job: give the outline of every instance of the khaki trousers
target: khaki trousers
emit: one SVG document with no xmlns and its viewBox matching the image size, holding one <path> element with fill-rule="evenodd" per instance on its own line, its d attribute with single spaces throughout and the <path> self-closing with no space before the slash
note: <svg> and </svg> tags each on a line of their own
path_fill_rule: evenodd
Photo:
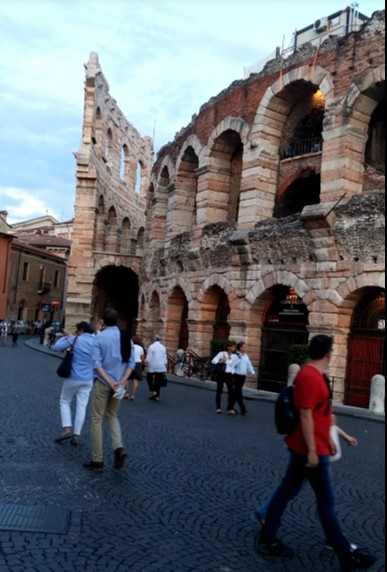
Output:
<svg viewBox="0 0 387 572">
<path fill-rule="evenodd" d="M 103 462 L 103 424 L 105 417 L 108 421 L 110 426 L 113 450 L 123 447 L 121 427 L 118 417 L 118 414 L 121 402 L 113 398 L 113 392 L 111 388 L 97 380 L 93 391 L 91 407 L 91 434 L 92 456 L 93 462 Z"/>
</svg>

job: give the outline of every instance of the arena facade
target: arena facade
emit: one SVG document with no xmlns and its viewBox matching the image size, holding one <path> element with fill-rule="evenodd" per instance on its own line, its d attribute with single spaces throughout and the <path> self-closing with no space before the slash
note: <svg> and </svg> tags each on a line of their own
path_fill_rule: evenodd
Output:
<svg viewBox="0 0 387 572">
<path fill-rule="evenodd" d="M 334 336 L 335 346 L 331 371 L 337 400 L 351 405 L 368 406 L 371 376 L 383 372 L 385 320 L 385 225 L 384 202 L 385 178 L 385 13 L 377 12 L 357 32 L 327 39 L 321 46 L 304 45 L 284 60 L 281 56 L 269 62 L 262 71 L 234 84 L 208 102 L 172 142 L 161 149 L 152 170 L 152 143 L 129 126 L 110 95 L 95 55 L 87 65 L 85 116 L 82 145 L 77 157 L 77 196 L 67 315 L 70 321 L 81 315 L 97 317 L 107 303 L 117 306 L 127 324 L 137 318 L 137 330 L 147 343 L 156 332 L 162 335 L 172 356 L 178 348 L 189 349 L 196 360 L 207 357 L 228 338 L 245 341 L 258 371 L 258 388 L 277 392 L 285 382 L 288 364 L 314 334 L 325 333 Z M 143 176 L 140 193 L 135 191 L 135 167 L 140 161 Z"/>
</svg>

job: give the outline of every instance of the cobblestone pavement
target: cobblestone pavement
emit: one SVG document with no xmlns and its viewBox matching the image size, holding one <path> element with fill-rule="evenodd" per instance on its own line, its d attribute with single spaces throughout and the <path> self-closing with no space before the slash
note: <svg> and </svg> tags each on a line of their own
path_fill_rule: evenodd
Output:
<svg viewBox="0 0 387 572">
<path fill-rule="evenodd" d="M 0 348 L 0 502 L 42 506 L 55 505 L 72 511 L 70 530 L 66 535 L 35 534 L 0 532 L 0 572 L 100 572 L 246 572 L 261 571 L 288 572 L 337 570 L 335 559 L 323 547 L 323 536 L 316 518 L 313 497 L 307 489 L 293 504 L 284 521 L 283 537 L 295 547 L 299 556 L 292 563 L 273 563 L 258 558 L 254 552 L 255 523 L 252 514 L 255 504 L 267 498 L 283 473 L 287 455 L 281 442 L 274 434 L 271 403 L 250 402 L 248 418 L 217 417 L 214 413 L 212 393 L 173 385 L 169 387 L 160 404 L 147 402 L 145 388 L 136 403 L 123 403 L 121 415 L 130 457 L 128 468 L 120 474 L 110 469 L 111 455 L 106 459 L 109 468 L 101 475 L 90 475 L 80 466 L 88 451 L 87 436 L 82 450 L 52 444 L 59 429 L 58 400 L 60 385 L 54 374 L 58 361 L 20 346 L 16 350 Z M 361 438 L 361 446 L 356 450 L 347 450 L 345 459 L 334 467 L 337 485 L 339 514 L 353 541 L 368 546 L 381 557 L 375 570 L 383 571 L 384 516 L 384 424 L 343 417 L 342 424 Z"/>
</svg>

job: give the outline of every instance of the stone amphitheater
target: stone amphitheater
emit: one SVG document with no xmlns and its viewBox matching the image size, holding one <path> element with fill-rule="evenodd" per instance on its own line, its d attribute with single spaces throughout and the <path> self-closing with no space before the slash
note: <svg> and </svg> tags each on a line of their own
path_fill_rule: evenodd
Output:
<svg viewBox="0 0 387 572">
<path fill-rule="evenodd" d="M 155 333 L 163 335 L 171 355 L 182 347 L 198 359 L 207 357 L 228 338 L 245 340 L 258 372 L 258 388 L 276 392 L 285 382 L 289 360 L 304 348 L 310 335 L 325 333 L 334 336 L 335 346 L 331 373 L 335 382 L 335 399 L 350 405 L 368 406 L 371 376 L 383 373 L 385 318 L 385 226 L 384 203 L 385 171 L 385 12 L 376 12 L 358 31 L 327 40 L 317 48 L 308 43 L 287 58 L 278 57 L 267 64 L 262 71 L 232 85 L 203 105 L 199 112 L 154 159 L 152 139 L 140 135 L 126 119 L 111 95 L 96 54 L 92 54 L 86 68 L 84 120 L 81 148 L 76 156 L 77 189 L 72 252 L 69 267 L 67 319 L 71 324 L 80 317 L 97 319 L 109 303 L 119 310 L 123 324 L 135 328 L 147 343 Z"/>
</svg>

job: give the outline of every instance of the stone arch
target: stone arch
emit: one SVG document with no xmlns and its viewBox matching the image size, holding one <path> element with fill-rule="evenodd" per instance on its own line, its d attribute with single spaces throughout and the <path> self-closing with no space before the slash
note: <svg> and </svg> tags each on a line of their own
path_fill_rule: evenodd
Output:
<svg viewBox="0 0 387 572">
<path fill-rule="evenodd" d="M 112 206 L 107 210 L 106 229 L 106 250 L 111 253 L 117 253 L 118 251 L 119 240 L 118 225 L 118 220 L 116 208 Z"/>
<path fill-rule="evenodd" d="M 178 167 L 176 171 L 176 177 L 174 189 L 171 192 L 168 203 L 168 235 L 174 235 L 190 231 L 196 226 L 197 220 L 198 173 L 199 165 L 199 157 L 192 146 L 186 146 L 184 152 L 180 158 Z"/>
<path fill-rule="evenodd" d="M 254 284 L 254 285 L 248 292 L 246 296 L 247 300 L 252 306 L 256 301 L 264 292 L 277 285 L 283 285 L 294 289 L 303 300 L 310 291 L 309 285 L 295 274 L 287 271 L 272 271 L 264 276 Z"/>
<path fill-rule="evenodd" d="M 326 132 L 324 146 L 326 153 L 323 163 L 323 178 L 322 191 L 326 201 L 336 200 L 345 193 L 349 196 L 363 192 L 364 187 L 373 191 L 376 184 L 376 190 L 384 189 L 384 172 L 383 180 L 366 165 L 366 151 L 370 133 L 369 133 L 372 117 L 379 104 L 385 99 L 385 70 L 384 65 L 366 72 L 353 83 L 331 122 L 331 130 Z"/>
<path fill-rule="evenodd" d="M 350 405 L 368 407 L 370 382 L 372 377 L 376 374 L 383 373 L 384 351 L 384 338 L 385 330 L 378 332 L 376 327 L 373 331 L 366 329 L 370 326 L 364 326 L 362 331 L 353 328 L 361 327 L 353 321 L 364 303 L 367 319 L 372 317 L 372 312 L 368 309 L 367 304 L 380 297 L 382 306 L 381 310 L 384 314 L 385 320 L 385 284 L 376 276 L 367 280 L 365 274 L 352 282 L 348 281 L 341 289 L 342 301 L 339 307 L 336 319 L 334 355 L 331 366 L 332 374 L 335 379 L 335 389 L 336 397 L 341 401 L 345 400 Z M 375 359 L 374 364 L 371 359 Z"/>
<path fill-rule="evenodd" d="M 131 223 L 129 218 L 125 217 L 122 222 L 121 226 L 120 247 L 120 253 L 126 255 L 130 254 L 131 236 Z"/>
<path fill-rule="evenodd" d="M 106 217 L 105 208 L 105 203 L 104 196 L 101 194 L 98 198 L 97 202 L 96 211 L 95 227 L 94 246 L 95 250 L 99 251 L 103 251 L 105 248 L 106 238 L 105 215 Z"/>
<path fill-rule="evenodd" d="M 202 161 L 203 163 L 203 155 L 205 148 L 201 143 L 196 134 L 192 134 L 185 140 L 180 150 L 178 158 L 176 162 L 176 173 L 178 172 L 183 157 L 187 149 L 191 146 L 199 160 L 199 168 L 203 166 Z"/>
<path fill-rule="evenodd" d="M 352 84 L 344 101 L 343 108 L 343 115 L 349 116 L 360 105 L 359 100 L 364 92 L 365 92 L 372 86 L 385 81 L 385 66 L 383 65 L 368 71 L 363 76 Z"/>
<path fill-rule="evenodd" d="M 125 143 L 121 145 L 120 150 L 120 169 L 119 167 L 121 181 L 127 184 L 129 178 L 130 158 L 128 145 Z"/>
<path fill-rule="evenodd" d="M 148 315 L 148 325 L 149 335 L 151 339 L 156 335 L 163 335 L 163 321 L 162 316 L 164 315 L 162 306 L 161 297 L 160 293 L 155 289 L 151 293 L 149 300 Z"/>
<path fill-rule="evenodd" d="M 163 170 L 165 173 L 165 169 L 167 169 L 169 176 L 169 184 L 170 184 L 174 181 L 175 177 L 175 167 L 174 163 L 169 155 L 167 155 L 162 161 L 158 170 L 157 179 L 156 177 L 156 182 L 159 186 L 160 182 L 161 177 L 162 179 Z"/>
<path fill-rule="evenodd" d="M 137 237 L 137 256 L 143 256 L 144 252 L 145 238 L 145 229 L 146 228 L 142 227 L 138 230 Z"/>
<path fill-rule="evenodd" d="M 168 289 L 167 297 L 170 297 L 174 289 L 179 288 L 183 291 L 189 303 L 192 304 L 194 297 L 192 284 L 186 279 L 182 277 L 176 277 L 172 282 Z"/>
<path fill-rule="evenodd" d="M 334 89 L 333 81 L 329 72 L 319 66 L 306 65 L 291 70 L 275 82 L 272 86 L 268 87 L 258 107 L 250 135 L 251 144 L 246 160 L 249 166 L 245 173 L 246 202 L 242 202 L 242 224 L 251 224 L 259 220 L 272 217 L 277 190 L 281 156 L 280 152 L 282 143 L 283 132 L 296 102 L 301 102 L 303 97 L 309 100 L 318 95 L 324 102 L 325 108 L 329 107 L 333 101 Z M 255 208 L 251 208 L 252 192 L 257 197 L 254 202 Z"/>
<path fill-rule="evenodd" d="M 216 286 L 225 292 L 230 300 L 230 301 L 234 301 L 238 296 L 237 294 L 226 277 L 222 275 L 212 275 L 207 278 L 202 286 L 198 295 L 198 302 L 202 303 L 205 295 L 208 290 L 213 287 Z"/>
<path fill-rule="evenodd" d="M 289 350 L 292 345 L 299 345 L 306 344 L 308 340 L 309 312 L 306 301 L 303 296 L 305 289 L 302 284 L 288 276 L 275 277 L 273 272 L 265 283 L 257 284 L 250 292 L 248 296 L 250 304 L 246 312 L 246 340 L 250 355 L 260 372 L 258 387 L 265 390 L 278 391 L 286 384 L 289 358 Z M 282 310 L 288 306 L 293 310 L 287 314 Z"/>
<path fill-rule="evenodd" d="M 224 133 L 228 131 L 233 131 L 239 134 L 243 145 L 247 145 L 249 137 L 250 129 L 249 125 L 240 117 L 231 117 L 229 116 L 220 122 L 214 129 L 211 134 L 209 138 L 206 146 L 203 150 L 203 160 L 206 165 L 208 165 L 208 161 L 212 150 L 217 139 Z"/>
<path fill-rule="evenodd" d="M 112 264 L 106 257 L 105 260 L 101 260 L 96 270 L 93 288 L 92 315 L 95 322 L 102 317 L 105 309 L 112 306 L 119 313 L 120 321 L 120 326 L 133 332 L 138 313 L 138 305 L 137 307 L 139 288 L 139 284 L 138 275 L 128 267 Z"/>
<path fill-rule="evenodd" d="M 189 342 L 189 329 L 188 325 L 189 315 L 189 301 L 183 289 L 179 286 L 176 286 L 171 289 L 167 297 L 166 319 L 165 330 L 165 338 L 168 351 L 175 354 L 178 349 L 187 349 Z"/>
<path fill-rule="evenodd" d="M 199 301 L 199 306 L 195 323 L 191 325 L 190 340 L 192 340 L 192 346 L 199 355 L 207 356 L 216 351 L 214 344 L 224 343 L 229 338 L 231 330 L 230 320 L 232 303 L 226 291 L 217 284 L 214 283 L 207 288 L 203 289 Z"/>
</svg>

